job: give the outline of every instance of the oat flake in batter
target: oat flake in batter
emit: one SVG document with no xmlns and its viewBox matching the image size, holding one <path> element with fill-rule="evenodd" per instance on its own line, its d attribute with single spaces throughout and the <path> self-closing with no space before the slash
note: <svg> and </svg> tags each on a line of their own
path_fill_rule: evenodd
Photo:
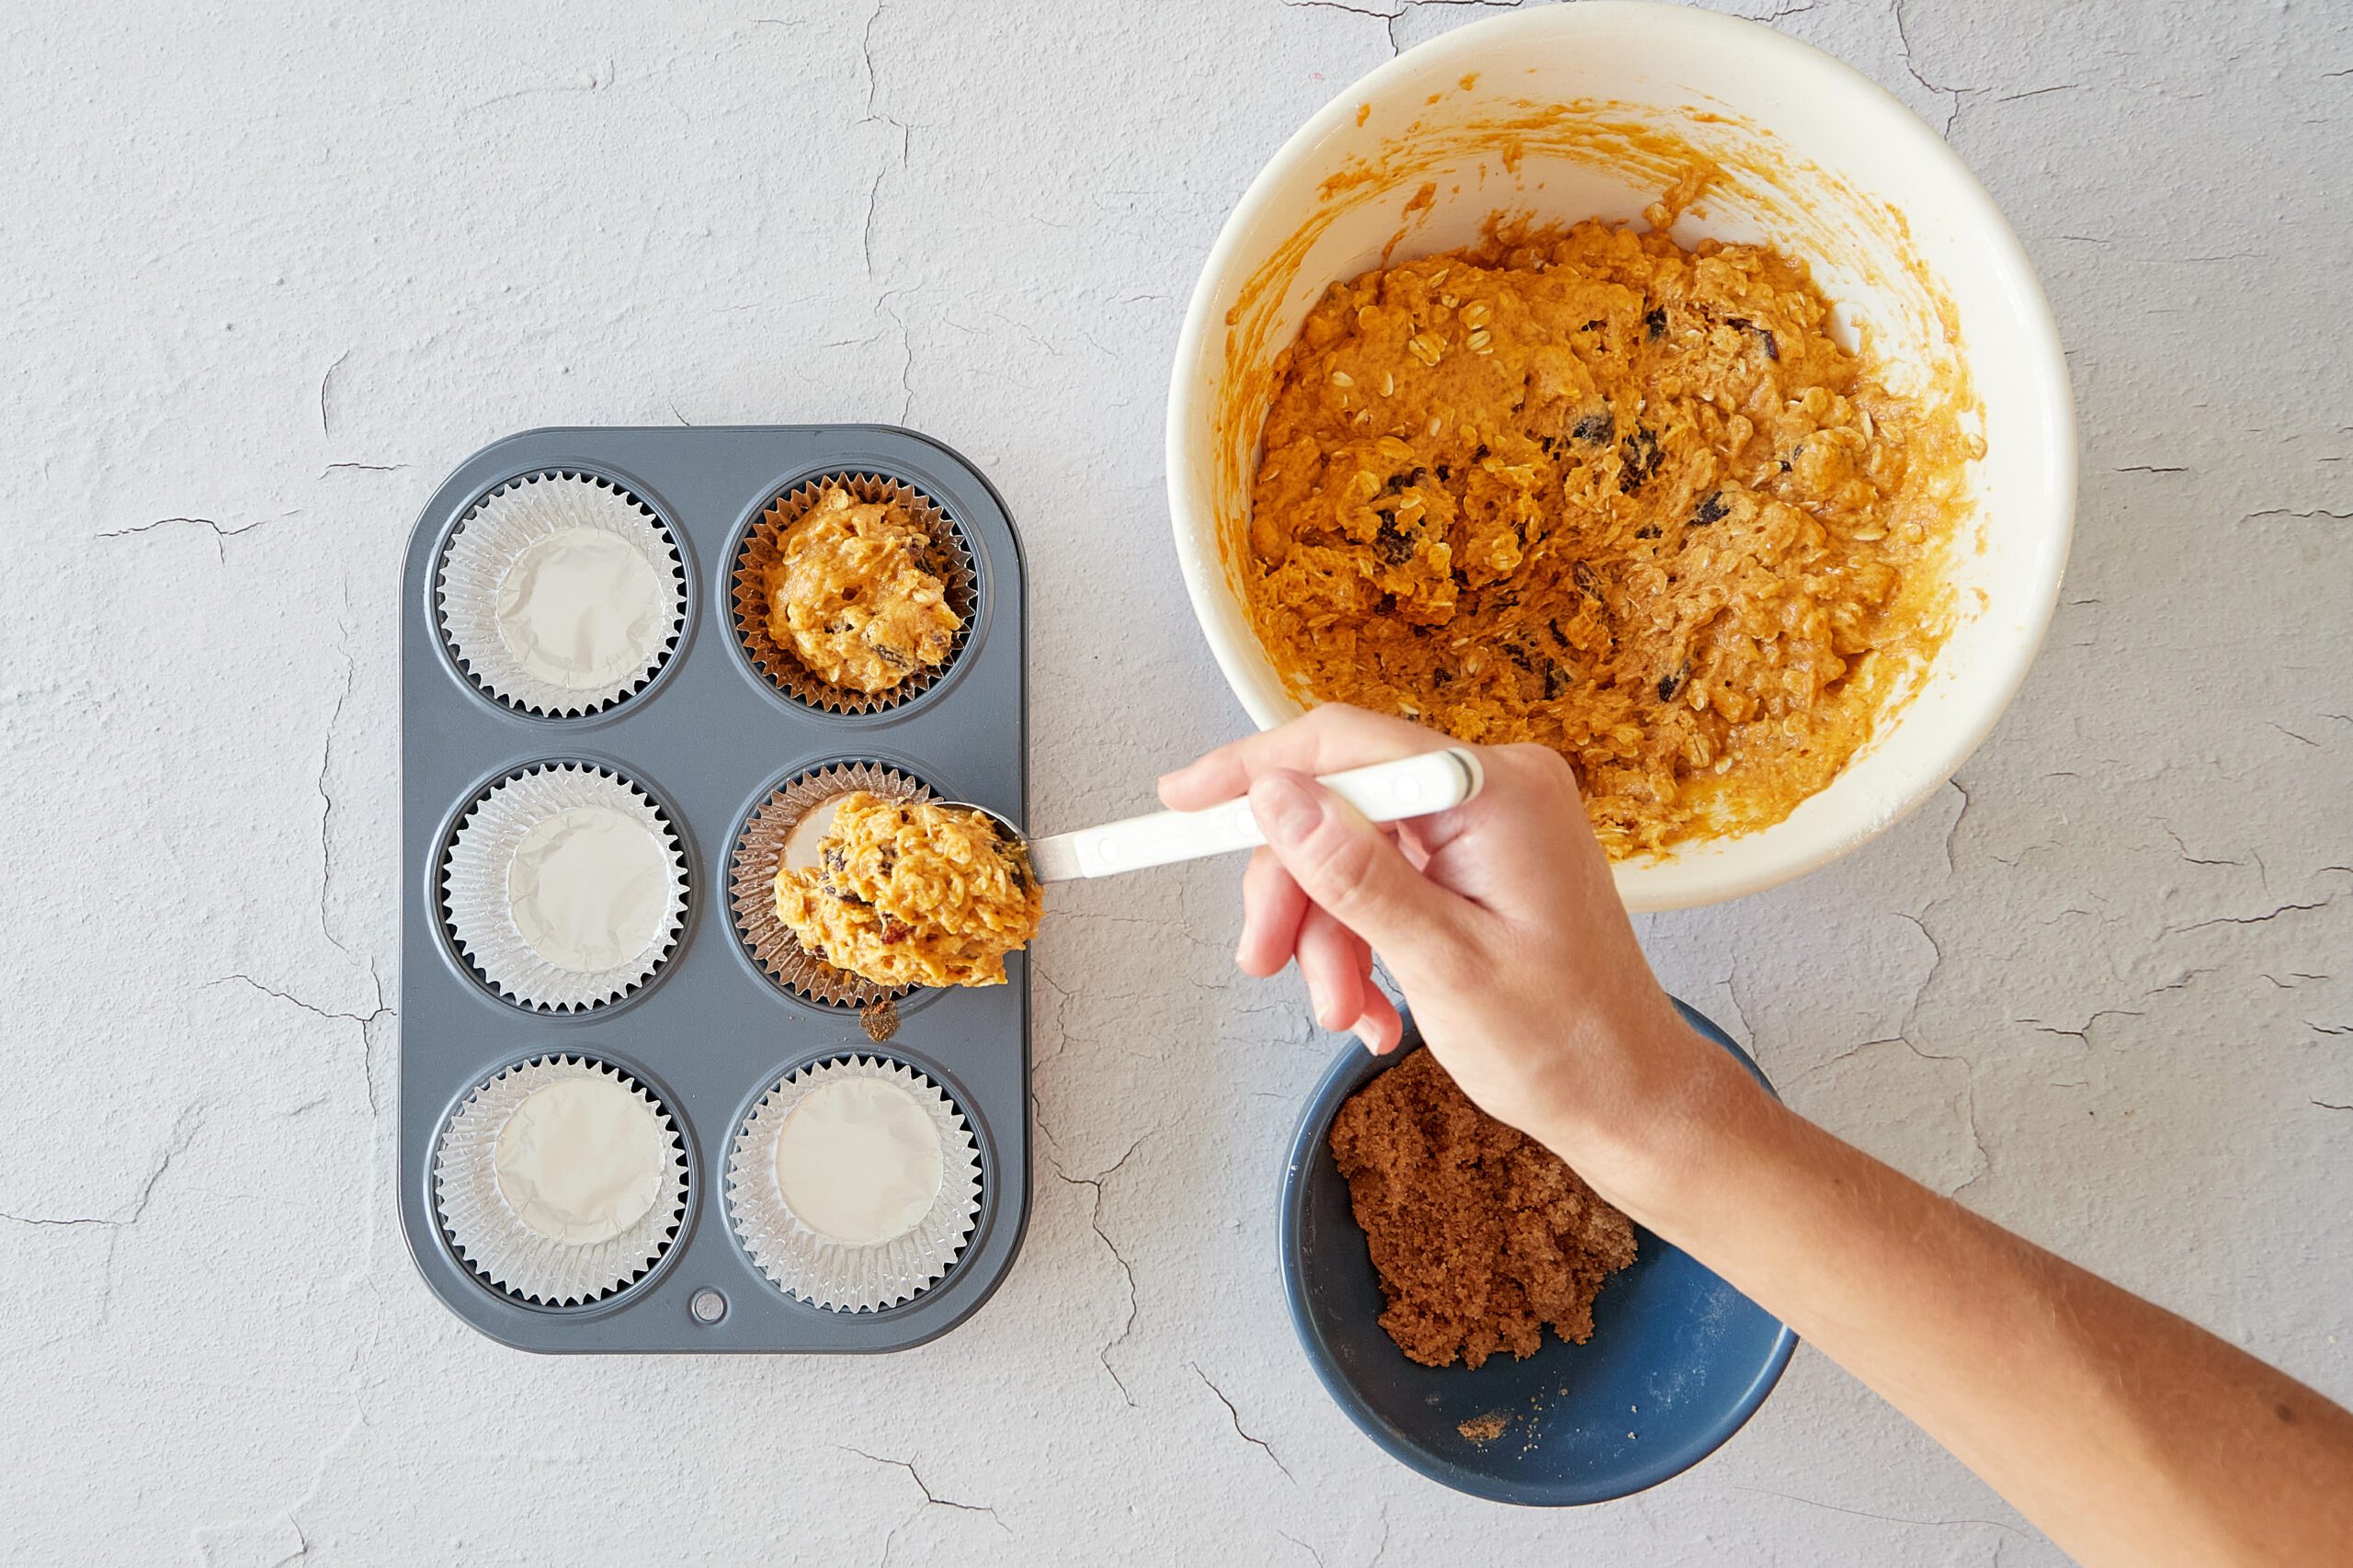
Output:
<svg viewBox="0 0 2353 1568">
<path fill-rule="evenodd" d="M 1768 826 L 1829 781 L 1866 739 L 1897 677 L 1931 657 L 1950 624 L 1938 562 L 1962 503 L 1963 463 L 1977 451 L 1947 400 L 1900 397 L 1830 335 L 1830 307 L 1800 262 L 1761 246 L 1675 244 L 1661 205 L 1647 233 L 1590 221 L 1562 231 L 1492 228 L 1481 245 L 1375 270 L 1331 288 L 1278 361 L 1242 575 L 1256 632 L 1295 694 L 1416 717 L 1473 743 L 1540 742 L 1575 763 L 1597 830 L 1613 856 L 1651 853 L 1685 837 Z"/>
</svg>

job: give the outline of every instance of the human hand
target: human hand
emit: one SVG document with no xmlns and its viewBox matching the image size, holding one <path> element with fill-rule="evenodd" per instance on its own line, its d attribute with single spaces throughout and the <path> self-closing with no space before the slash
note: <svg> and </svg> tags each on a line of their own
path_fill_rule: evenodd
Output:
<svg viewBox="0 0 2353 1568">
<path fill-rule="evenodd" d="M 1728 1059 L 1685 1028 L 1643 957 L 1564 759 L 1543 746 L 1475 747 L 1486 777 L 1483 792 L 1461 807 L 1380 829 L 1313 782 L 1313 777 L 1460 744 L 1406 721 L 1328 704 L 1294 722 L 1217 749 L 1160 780 L 1160 796 L 1171 809 L 1198 810 L 1246 793 L 1269 846 L 1255 852 L 1244 877 L 1245 925 L 1236 961 L 1246 973 L 1269 976 L 1296 960 L 1324 1028 L 1355 1030 L 1376 1053 L 1395 1049 L 1403 1031 L 1397 1013 L 1369 972 L 1375 949 L 1403 990 L 1425 1040 L 1475 1104 L 1563 1153 L 1594 1181 L 1611 1151 L 1677 1108 L 1695 1084 L 1722 1087 Z"/>
</svg>

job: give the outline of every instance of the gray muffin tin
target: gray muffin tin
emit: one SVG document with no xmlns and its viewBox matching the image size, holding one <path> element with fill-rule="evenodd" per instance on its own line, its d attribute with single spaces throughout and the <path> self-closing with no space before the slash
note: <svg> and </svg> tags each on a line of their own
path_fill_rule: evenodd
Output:
<svg viewBox="0 0 2353 1568">
<path fill-rule="evenodd" d="M 953 1329 L 984 1302 L 1007 1273 L 1025 1231 L 1030 1198 L 1027 957 L 1011 955 L 1006 986 L 917 992 L 899 1001 L 900 1029 L 881 1046 L 866 1039 L 858 1013 L 797 998 L 759 971 L 732 922 L 725 880 L 735 839 L 749 813 L 790 777 L 835 762 L 892 765 L 939 792 L 1026 823 L 1026 619 L 1020 545 L 1002 502 L 983 477 L 955 452 L 913 431 L 872 426 L 544 429 L 506 437 L 466 460 L 438 490 L 415 528 L 402 581 L 402 968 L 398 1126 L 399 1211 L 409 1249 L 426 1283 L 459 1316 L 496 1341 L 539 1352 L 865 1352 L 909 1348 Z M 738 1125 L 779 1076 L 803 1064 L 868 1054 L 911 1065 L 945 1089 L 973 1129 L 983 1170 L 978 1224 L 951 1271 L 909 1302 L 877 1312 L 831 1312 L 789 1297 L 753 1266 L 727 1218 L 725 1167 Z M 520 1060 L 553 1053 L 585 1055 L 631 1074 L 663 1102 L 679 1129 L 690 1174 L 680 1233 L 645 1276 L 614 1295 L 584 1306 L 553 1309 L 517 1301 L 481 1278 L 453 1252 L 435 1209 L 433 1162 L 440 1130 L 474 1087 Z M 538 1012 L 496 996 L 458 956 L 442 920 L 436 877 L 457 819 L 486 788 L 530 763 L 568 761 L 608 767 L 651 795 L 681 835 L 688 867 L 688 911 L 677 948 L 649 983 L 620 1002 L 574 1014 Z M 435 577 L 447 539 L 476 500 L 506 481 L 550 471 L 582 472 L 614 482 L 650 506 L 672 533 L 685 567 L 688 606 L 679 642 L 663 668 L 635 695 L 591 717 L 550 720 L 510 710 L 477 687 L 457 665 L 438 629 Z M 742 651 L 729 608 L 733 556 L 744 531 L 774 497 L 812 477 L 854 472 L 901 479 L 937 501 L 961 528 L 978 569 L 975 621 L 951 669 L 904 705 L 853 718 L 812 711 L 770 687 Z"/>
</svg>

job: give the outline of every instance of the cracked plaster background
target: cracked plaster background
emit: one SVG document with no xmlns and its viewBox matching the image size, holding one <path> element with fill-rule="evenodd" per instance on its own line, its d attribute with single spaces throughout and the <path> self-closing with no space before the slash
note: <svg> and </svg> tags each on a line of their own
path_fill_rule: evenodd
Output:
<svg viewBox="0 0 2353 1568">
<path fill-rule="evenodd" d="M 946 5 L 500 8 L 408 0 L 377 8 L 30 7 L 0 23 L 11 570 L 0 699 L 14 791 L 0 860 L 14 936 L 0 1026 L 0 1554 L 14 1563 L 695 1561 L 1401 1562 L 1427 1559 L 2039 1563 L 2056 1555 L 1970 1475 L 1811 1350 L 1741 1437 L 1698 1471 L 1624 1504 L 1563 1516 L 1502 1510 L 1438 1490 L 1381 1457 L 1319 1392 L 1283 1315 L 1271 1241 L 1280 1142 L 1335 1042 L 1313 1031 L 1294 982 L 1237 979 L 1231 868 L 1203 867 L 1063 892 L 1036 957 L 1036 1205 L 1023 1258 L 994 1303 L 947 1340 L 887 1359 L 539 1359 L 501 1349 L 450 1317 L 411 1272 L 392 1207 L 395 575 L 414 513 L 449 467 L 504 431 L 544 424 L 888 419 L 944 437 L 990 472 L 1025 530 L 1032 575 L 1033 821 L 1046 831 L 1138 808 L 1154 774 L 1243 724 L 1191 625 L 1166 539 L 1159 441 L 1167 356 L 1199 261 L 1237 193 L 1281 137 L 1361 71 L 1484 8 L 1451 4 Z M 1870 72 L 1949 135 L 2013 218 L 2053 296 L 2083 415 L 2082 514 L 2063 604 L 2029 687 L 1953 789 L 1845 863 L 1771 895 L 1643 923 L 1670 984 L 1747 1040 L 1793 1103 L 1920 1176 L 2346 1398 L 2353 1397 L 2353 615 L 2347 594 L 2353 373 L 2342 350 L 2343 173 L 2353 25 L 2326 5 L 1818 3 L 1743 6 Z"/>
</svg>

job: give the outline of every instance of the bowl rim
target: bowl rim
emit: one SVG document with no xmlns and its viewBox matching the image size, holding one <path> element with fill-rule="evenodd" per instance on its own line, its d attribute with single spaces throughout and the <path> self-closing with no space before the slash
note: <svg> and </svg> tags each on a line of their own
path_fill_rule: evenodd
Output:
<svg viewBox="0 0 2353 1568">
<path fill-rule="evenodd" d="M 1941 137 L 1891 92 L 1844 61 L 1759 21 L 1653 0 L 1582 0 L 1582 4 L 1520 10 L 1456 28 L 1399 54 L 1340 89 L 1276 151 L 1246 187 L 1202 263 L 1175 347 L 1164 435 L 1164 460 L 1174 541 L 1194 617 L 1230 690 L 1258 729 L 1269 729 L 1293 716 L 1267 703 L 1245 674 L 1245 651 L 1213 631 L 1214 610 L 1229 597 L 1215 551 L 1194 548 L 1203 524 L 1214 527 L 1215 506 L 1194 480 L 1188 454 L 1215 386 L 1197 399 L 1195 371 L 1222 320 L 1214 298 L 1235 267 L 1245 239 L 1274 209 L 1276 187 L 1326 140 L 1352 129 L 1353 105 L 1383 97 L 1395 85 L 1534 32 L 1573 35 L 1626 25 L 1665 29 L 1668 37 L 1745 50 L 1758 68 L 1814 74 L 1879 115 L 1872 131 L 1898 141 L 1957 207 L 1956 227 L 1974 233 L 2013 314 L 2018 341 L 2006 356 L 2022 364 L 2035 394 L 2019 421 L 2040 434 L 2042 461 L 2029 473 L 2050 516 L 2020 552 L 2018 629 L 1974 663 L 1970 681 L 1950 698 L 1923 764 L 1901 792 L 1870 804 L 1868 817 L 1775 837 L 1787 820 L 1718 842 L 1762 845 L 1733 866 L 1646 857 L 1613 862 L 1613 879 L 1629 910 L 1653 912 L 1719 903 L 1775 887 L 1819 869 L 1888 831 L 1944 788 L 1991 733 L 2023 687 L 2055 613 L 2073 539 L 2079 461 L 2072 388 L 2055 317 L 2021 240 L 1972 171 Z"/>
<path fill-rule="evenodd" d="M 1304 1108 L 1287 1153 L 1278 1218 L 1278 1247 L 1287 1310 L 1302 1349 L 1325 1392 L 1356 1426 L 1391 1457 L 1431 1481 L 1485 1500 L 1527 1506 L 1580 1506 L 1613 1501 L 1654 1487 L 1706 1460 L 1743 1428 L 1779 1383 L 1791 1358 L 1800 1336 L 1785 1322 L 1738 1401 L 1699 1435 L 1603 1483 L 1579 1480 L 1538 1484 L 1488 1474 L 1430 1449 L 1382 1418 L 1339 1370 L 1339 1359 L 1308 1309 L 1302 1264 L 1307 1170 L 1312 1161 L 1330 1157 L 1324 1141 L 1345 1096 L 1423 1045 L 1408 1017 L 1404 1042 L 1388 1055 L 1374 1057 L 1350 1040 L 1322 1075 Z M 1711 1020 L 1677 998 L 1676 1007 L 1689 1027 L 1733 1056 L 1768 1094 L 1779 1095 L 1749 1053 Z M 1644 1230 L 1654 1246 L 1682 1251 Z"/>
</svg>

